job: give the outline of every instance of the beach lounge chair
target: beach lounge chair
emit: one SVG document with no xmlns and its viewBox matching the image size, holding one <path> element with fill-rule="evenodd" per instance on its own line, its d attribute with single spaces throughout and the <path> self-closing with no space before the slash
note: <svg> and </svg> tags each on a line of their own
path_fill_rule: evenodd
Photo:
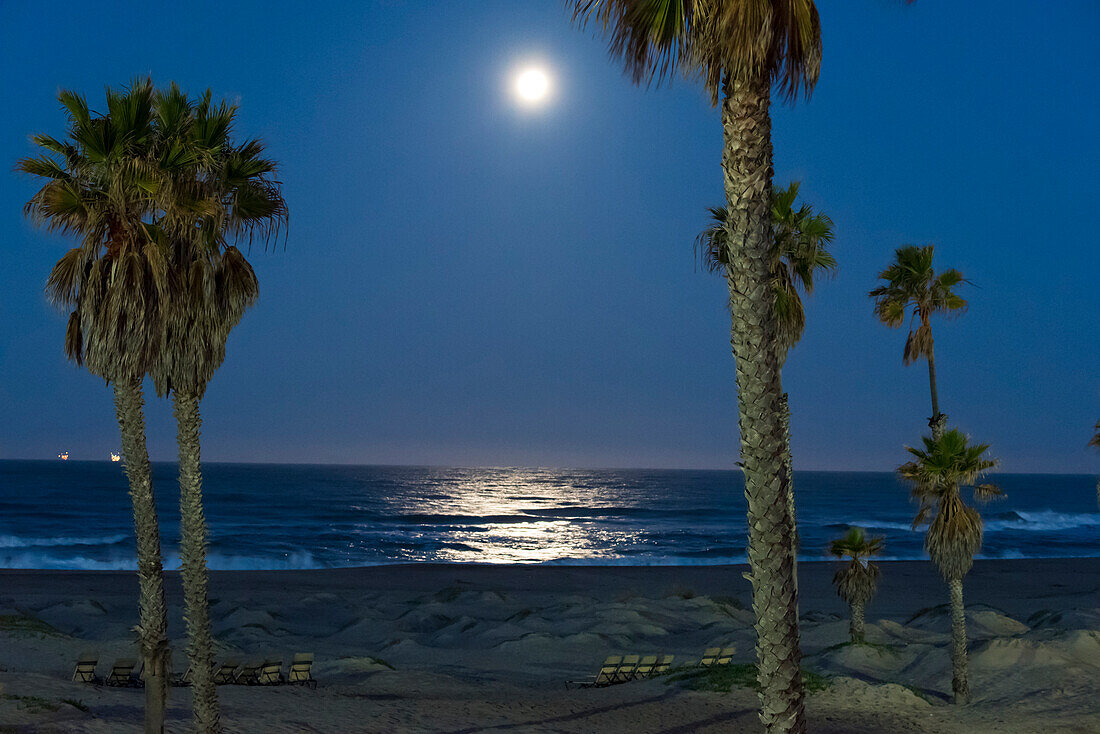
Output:
<svg viewBox="0 0 1100 734">
<path fill-rule="evenodd" d="M 290 684 L 309 686 L 316 689 L 317 681 L 312 677 L 311 668 L 314 658 L 313 653 L 298 653 L 294 655 L 288 672 L 287 681 Z"/>
<path fill-rule="evenodd" d="M 282 658 L 268 658 L 260 669 L 256 675 L 256 685 L 278 685 L 283 683 L 284 679 L 281 672 L 282 666 Z"/>
<path fill-rule="evenodd" d="M 722 649 L 715 661 L 715 665 L 730 665 L 732 661 L 732 658 L 736 651 L 736 647 L 730 646 Z"/>
<path fill-rule="evenodd" d="M 171 685 L 184 687 L 192 685 L 192 669 L 189 665 L 182 675 L 175 675 L 171 681 Z"/>
<path fill-rule="evenodd" d="M 614 676 L 622 662 L 622 656 L 618 655 L 607 656 L 605 661 L 596 675 L 589 679 L 580 681 L 566 681 L 566 689 L 573 685 L 580 688 L 599 687 L 610 685 L 613 681 Z"/>
<path fill-rule="evenodd" d="M 98 662 L 98 658 L 96 654 L 91 652 L 80 653 L 76 663 L 72 680 L 85 683 L 94 683 L 99 682 L 94 671 Z"/>
<path fill-rule="evenodd" d="M 653 675 L 659 675 L 668 672 L 674 659 L 674 655 L 663 655 L 654 667 L 653 671 Z"/>
<path fill-rule="evenodd" d="M 703 667 L 708 667 L 714 665 L 721 652 L 721 648 L 719 647 L 706 648 L 699 665 Z"/>
<path fill-rule="evenodd" d="M 135 674 L 134 669 L 138 663 L 133 659 L 120 659 L 115 662 L 110 674 L 105 681 L 105 685 L 112 686 L 139 687 L 144 685 L 139 673 Z"/>
<path fill-rule="evenodd" d="M 622 663 L 612 678 L 612 683 L 619 683 L 626 682 L 633 679 L 640 660 L 640 655 L 625 655 L 623 659 Z"/>
<path fill-rule="evenodd" d="M 254 659 L 245 662 L 237 673 L 232 682 L 239 685 L 253 685 L 257 684 L 260 671 L 266 661 L 262 659 Z"/>
<path fill-rule="evenodd" d="M 236 677 L 237 668 L 241 665 L 239 659 L 229 658 L 222 662 L 221 666 L 214 673 L 214 684 L 228 684 L 233 683 Z"/>
<path fill-rule="evenodd" d="M 632 677 L 635 679 L 647 678 L 652 676 L 657 662 L 657 655 L 647 655 L 642 657 L 635 670 Z"/>
</svg>

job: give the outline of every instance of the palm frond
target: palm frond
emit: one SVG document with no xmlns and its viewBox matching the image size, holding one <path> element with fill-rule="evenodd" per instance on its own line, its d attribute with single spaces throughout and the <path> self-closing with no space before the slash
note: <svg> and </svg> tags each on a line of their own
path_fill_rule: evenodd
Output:
<svg viewBox="0 0 1100 734">
<path fill-rule="evenodd" d="M 957 429 L 951 429 L 938 438 L 922 437 L 924 448 L 905 447 L 915 459 L 898 467 L 898 476 L 910 485 L 912 498 L 920 505 L 913 523 L 914 529 L 928 522 L 925 544 L 933 560 L 947 579 L 961 578 L 969 569 L 982 541 L 982 521 L 978 512 L 964 503 L 960 495 L 960 486 L 973 485 L 984 472 L 996 466 L 996 461 L 985 457 L 988 444 L 971 444 L 968 438 Z M 979 501 L 999 495 L 1001 491 L 992 485 L 984 484 L 974 487 L 974 495 Z"/>
<path fill-rule="evenodd" d="M 850 604 L 865 603 L 875 594 L 881 574 L 879 566 L 872 562 L 862 563 L 854 559 L 841 567 L 834 575 L 833 581 L 839 596 L 846 602 Z"/>
<path fill-rule="evenodd" d="M 880 575 L 879 567 L 869 559 L 883 551 L 884 537 L 867 537 L 862 528 L 852 527 L 843 537 L 833 540 L 828 551 L 837 558 L 846 558 L 851 559 L 835 573 L 833 580 L 839 595 L 849 604 L 866 602 L 875 593 Z"/>
<path fill-rule="evenodd" d="M 708 208 L 710 222 L 708 226 L 697 235 L 694 242 L 695 254 L 699 261 L 707 272 L 724 272 L 729 263 L 728 250 L 728 214 L 725 206 Z"/>
<path fill-rule="evenodd" d="M 987 503 L 993 501 L 999 500 L 1004 498 L 1005 492 L 998 486 L 986 483 L 974 486 L 974 496 L 976 501 L 980 503 Z"/>
<path fill-rule="evenodd" d="M 860 562 L 865 562 L 869 557 L 881 554 L 884 544 L 885 538 L 881 536 L 871 537 L 867 536 L 862 528 L 851 527 L 843 537 L 834 540 L 830 543 L 829 553 L 839 558 L 849 557 Z"/>
<path fill-rule="evenodd" d="M 64 342 L 64 346 L 67 357 L 78 365 L 83 365 L 83 335 L 82 331 L 79 310 L 73 309 L 68 320 Z"/>
<path fill-rule="evenodd" d="M 922 357 L 929 358 L 934 354 L 930 318 L 934 314 L 960 315 L 966 311 L 967 302 L 951 289 L 968 282 L 958 270 L 949 269 L 937 274 L 933 269 L 934 246 L 905 245 L 895 250 L 894 262 L 879 274 L 881 284 L 867 294 L 874 300 L 874 313 L 881 322 L 892 328 L 897 328 L 904 323 L 907 311 L 911 308 L 918 327 L 910 330 L 903 351 L 903 363 L 908 365 Z"/>
<path fill-rule="evenodd" d="M 805 313 L 799 289 L 808 294 L 812 293 L 817 273 L 834 275 L 838 263 L 825 247 L 833 240 L 832 222 L 824 213 L 815 213 L 812 206 L 806 203 L 795 209 L 800 184 L 796 181 L 783 188 L 775 188 L 772 193 L 771 218 L 774 232 L 772 279 L 782 356 L 801 339 L 805 329 Z M 729 249 L 728 213 L 725 207 L 708 208 L 710 223 L 694 240 L 695 254 L 708 272 L 725 272 L 729 264 Z"/>
<path fill-rule="evenodd" d="M 63 165 L 50 156 L 42 155 L 35 157 L 29 157 L 21 159 L 16 163 L 16 170 L 28 174 L 50 179 L 65 180 L 69 179 L 70 175 Z"/>
<path fill-rule="evenodd" d="M 610 55 L 622 61 L 626 72 L 636 84 L 660 83 L 691 58 L 689 31 L 692 23 L 695 3 L 691 0 L 572 0 L 573 22 L 585 30 L 590 22 L 608 38 Z"/>
<path fill-rule="evenodd" d="M 85 98 L 81 95 L 71 90 L 61 90 L 58 94 L 58 100 L 67 111 L 72 122 L 78 127 L 87 125 L 90 121 L 90 111 Z"/>
<path fill-rule="evenodd" d="M 819 75 L 821 55 L 820 21 L 813 0 L 742 0 L 736 3 L 719 0 L 570 0 L 574 23 L 585 29 L 590 22 L 608 39 L 609 54 L 623 62 L 625 71 L 636 84 L 659 84 L 679 70 L 699 77 L 715 103 L 725 92 L 730 79 L 762 79 L 775 84 L 783 97 L 791 101 L 801 94 L 809 95 Z"/>
</svg>

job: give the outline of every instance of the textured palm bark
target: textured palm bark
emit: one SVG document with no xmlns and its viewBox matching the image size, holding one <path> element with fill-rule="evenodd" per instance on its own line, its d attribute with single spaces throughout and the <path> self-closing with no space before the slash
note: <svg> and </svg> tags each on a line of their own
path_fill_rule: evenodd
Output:
<svg viewBox="0 0 1100 734">
<path fill-rule="evenodd" d="M 968 681 L 968 671 L 967 640 L 963 599 L 963 589 L 962 578 L 949 580 L 950 601 L 952 620 L 952 647 L 951 651 L 953 672 L 952 685 L 955 704 L 969 703 L 970 695 Z"/>
<path fill-rule="evenodd" d="M 213 640 L 208 605 L 208 574 L 206 563 L 207 534 L 202 501 L 202 479 L 200 463 L 200 437 L 201 419 L 197 396 L 173 392 L 173 400 L 178 432 L 181 533 L 181 575 L 183 583 L 189 660 L 192 680 L 193 713 L 196 730 L 205 734 L 219 734 L 222 730 L 214 674 Z"/>
<path fill-rule="evenodd" d="M 945 430 L 947 420 L 947 416 L 941 413 L 939 407 L 934 354 L 930 351 L 927 357 L 933 416 L 929 420 L 929 424 L 932 434 L 933 439 L 938 441 L 942 436 Z"/>
<path fill-rule="evenodd" d="M 748 510 L 748 550 L 757 636 L 758 678 L 760 685 L 761 719 L 768 734 L 806 731 L 792 546 L 792 527 L 787 494 L 789 479 L 785 466 L 773 293 L 771 280 L 772 240 L 770 209 L 772 162 L 769 82 L 760 78 L 730 82 L 722 107 L 724 142 L 723 166 L 730 226 L 728 278 L 732 311 L 732 346 L 736 364 L 742 461 Z"/>
<path fill-rule="evenodd" d="M 865 615 L 863 602 L 854 602 L 850 604 L 850 639 L 852 643 L 861 643 L 865 642 L 864 625 Z"/>
<path fill-rule="evenodd" d="M 787 478 L 787 507 L 791 525 L 791 541 L 794 584 L 796 595 L 798 590 L 798 554 L 800 543 L 797 522 L 793 477 L 793 461 L 790 440 L 790 417 L 789 398 L 787 393 L 783 392 L 780 397 L 780 406 L 782 422 L 784 453 L 783 460 Z M 782 370 L 782 362 L 779 369 Z"/>
<path fill-rule="evenodd" d="M 134 379 L 114 381 L 114 402 L 121 435 L 123 465 L 128 481 L 134 517 L 139 581 L 139 644 L 144 666 L 146 710 L 144 731 L 148 734 L 163 734 L 170 670 L 170 650 L 166 636 L 167 618 L 158 518 L 146 444 L 141 380 Z"/>
</svg>

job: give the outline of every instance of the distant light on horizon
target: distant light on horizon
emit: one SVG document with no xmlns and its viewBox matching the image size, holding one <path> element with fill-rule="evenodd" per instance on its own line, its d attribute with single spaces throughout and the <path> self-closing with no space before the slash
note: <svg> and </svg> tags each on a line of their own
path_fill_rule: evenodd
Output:
<svg viewBox="0 0 1100 734">
<path fill-rule="evenodd" d="M 528 106 L 532 106 L 544 100 L 548 95 L 550 88 L 550 79 L 546 72 L 536 67 L 529 67 L 522 70 L 515 79 L 515 91 L 521 101 Z"/>
</svg>

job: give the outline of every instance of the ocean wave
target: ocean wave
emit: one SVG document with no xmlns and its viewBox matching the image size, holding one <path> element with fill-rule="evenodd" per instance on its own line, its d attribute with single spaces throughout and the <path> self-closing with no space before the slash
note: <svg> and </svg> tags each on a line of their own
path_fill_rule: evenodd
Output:
<svg viewBox="0 0 1100 734">
<path fill-rule="evenodd" d="M 346 559 L 319 562 L 308 550 L 276 557 L 210 554 L 207 566 L 214 571 L 303 570 L 384 566 L 413 563 L 491 564 L 495 561 L 470 558 L 465 560 L 445 559 L 433 554 L 424 558 L 413 555 L 403 557 Z M 708 566 L 746 564 L 747 559 L 743 552 L 738 554 L 732 548 L 725 552 L 691 554 L 664 553 L 617 555 L 567 556 L 550 559 L 516 559 L 500 562 L 505 565 L 588 566 Z M 118 557 L 103 559 L 75 556 L 60 557 L 28 553 L 0 555 L 0 568 L 21 570 L 136 571 L 135 559 Z M 1013 549 L 976 554 L 977 560 L 1012 560 L 1068 557 L 1055 553 L 1027 553 Z M 910 561 L 929 562 L 926 553 L 915 552 L 888 555 L 876 558 L 876 561 Z M 799 554 L 799 563 L 832 563 L 835 559 L 811 554 Z M 1067 556 L 1075 558 L 1099 557 L 1100 551 L 1082 549 Z M 168 557 L 164 569 L 171 571 L 179 571 L 179 558 Z"/>
<path fill-rule="evenodd" d="M 4 549 L 42 547 L 91 546 L 108 546 L 118 544 L 130 539 L 130 534 L 116 534 L 112 535 L 87 537 L 53 537 L 31 538 L 9 535 L 0 535 L 0 548 Z"/>
<path fill-rule="evenodd" d="M 21 552 L 9 554 L 0 554 L 0 568 L 27 570 L 81 570 L 104 571 L 137 571 L 136 557 L 113 556 L 105 558 L 95 558 L 82 555 L 60 555 L 47 552 Z M 210 570 L 270 570 L 315 569 L 329 567 L 316 561 L 311 553 L 306 550 L 269 556 L 220 554 L 214 552 L 207 557 L 207 565 Z M 182 565 L 177 554 L 167 554 L 164 564 L 165 570 L 178 571 Z"/>
<path fill-rule="evenodd" d="M 210 554 L 207 559 L 207 567 L 212 570 L 271 570 L 316 569 L 328 567 L 316 561 L 312 553 L 303 550 L 290 553 L 283 553 L 273 556 L 240 555 L 222 554 Z M 166 570 L 178 570 L 180 566 L 179 558 L 173 558 L 170 564 L 166 563 Z"/>
<path fill-rule="evenodd" d="M 1100 526 L 1100 513 L 1063 513 L 1050 510 L 1029 511 L 1017 510 L 997 514 L 985 523 L 985 529 L 990 532 L 1003 531 L 1051 531 Z"/>
<path fill-rule="evenodd" d="M 984 529 L 988 532 L 1011 531 L 1029 531 L 1034 532 L 1064 530 L 1079 528 L 1100 526 L 1100 513 L 1066 513 L 1049 510 L 1038 510 L 1032 511 L 1017 510 L 987 514 L 984 521 Z M 810 524 L 830 530 L 844 531 L 851 527 L 858 527 L 869 531 L 880 530 L 897 530 L 912 531 L 911 523 L 882 520 L 863 519 L 850 521 L 829 521 L 819 525 L 815 522 Z M 922 528 L 916 532 L 923 532 Z"/>
<path fill-rule="evenodd" d="M 830 522 L 819 526 L 826 529 L 833 530 L 845 531 L 853 527 L 861 528 L 868 531 L 879 530 L 902 530 L 912 532 L 911 522 L 900 522 L 881 520 L 856 520 L 849 522 Z"/>
<path fill-rule="evenodd" d="M 0 554 L 0 566 L 6 569 L 29 570 L 81 570 L 104 571 L 127 571 L 136 570 L 136 561 L 132 558 L 123 558 L 119 557 L 104 559 L 92 558 L 77 555 L 62 556 L 43 553 L 22 552 L 24 553 Z"/>
</svg>

